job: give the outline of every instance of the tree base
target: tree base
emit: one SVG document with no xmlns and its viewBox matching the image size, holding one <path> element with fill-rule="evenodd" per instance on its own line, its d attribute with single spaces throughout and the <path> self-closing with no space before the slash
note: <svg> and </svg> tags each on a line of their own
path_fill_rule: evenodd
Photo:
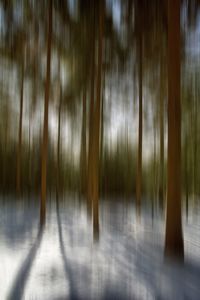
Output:
<svg viewBox="0 0 200 300">
<path fill-rule="evenodd" d="M 166 242 L 164 253 L 164 260 L 167 262 L 174 262 L 183 264 L 184 262 L 184 247 L 183 242 L 181 239 L 180 243 L 172 244 L 167 244 Z"/>
</svg>

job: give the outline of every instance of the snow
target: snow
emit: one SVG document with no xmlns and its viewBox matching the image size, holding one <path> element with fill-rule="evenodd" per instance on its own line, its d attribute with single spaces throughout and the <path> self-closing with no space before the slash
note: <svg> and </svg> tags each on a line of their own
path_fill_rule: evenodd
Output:
<svg viewBox="0 0 200 300">
<path fill-rule="evenodd" d="M 164 233 L 164 219 L 157 213 L 152 221 L 151 214 L 145 211 L 139 223 L 135 215 L 134 206 L 131 201 L 127 203 L 123 201 L 101 201 L 100 214 L 100 235 L 99 242 L 93 242 L 92 223 L 88 219 L 85 206 L 76 200 L 61 201 L 57 210 L 55 203 L 48 204 L 46 225 L 43 231 L 38 230 L 38 206 L 29 203 L 25 205 L 9 201 L 0 204 L 0 299 L 99 299 L 200 299 L 200 224 L 197 209 L 195 214 L 190 210 L 189 219 L 183 218 L 185 247 L 185 264 L 165 263 L 163 257 Z"/>
</svg>

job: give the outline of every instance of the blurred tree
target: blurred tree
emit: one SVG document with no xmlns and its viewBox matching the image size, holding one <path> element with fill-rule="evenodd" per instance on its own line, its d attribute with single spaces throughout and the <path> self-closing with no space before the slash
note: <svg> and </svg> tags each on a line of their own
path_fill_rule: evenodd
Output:
<svg viewBox="0 0 200 300">
<path fill-rule="evenodd" d="M 145 3 L 139 2 L 139 1 L 135 3 L 137 4 L 136 5 L 137 23 L 136 23 L 138 34 L 138 55 L 139 59 L 138 68 L 138 75 L 139 97 L 139 110 L 138 137 L 138 151 L 137 166 L 136 187 L 136 203 L 137 213 L 140 217 L 141 204 L 142 182 L 142 149 L 143 127 L 143 25 L 144 21 L 143 12 L 145 8 L 143 4 Z"/>
<path fill-rule="evenodd" d="M 22 137 L 22 129 L 23 111 L 24 93 L 24 61 L 22 61 L 21 72 L 21 78 L 20 97 L 20 113 L 19 122 L 18 137 L 18 141 L 17 158 L 16 177 L 16 190 L 18 195 L 20 195 L 21 191 L 21 155 Z M 22 56 L 24 56 L 23 54 Z"/>
<path fill-rule="evenodd" d="M 181 60 L 180 51 L 180 0 L 172 1 L 174 0 L 169 0 L 168 3 L 168 166 L 167 189 L 167 212 L 166 227 L 165 250 L 165 257 L 174 257 L 183 260 L 184 254 L 181 214 L 181 112 L 180 89 L 180 64 Z"/>
<path fill-rule="evenodd" d="M 86 103 L 87 105 L 86 98 L 86 91 L 84 88 L 82 98 L 82 127 L 81 140 L 80 159 L 80 166 L 81 170 L 80 174 L 81 178 L 81 191 L 84 196 L 86 196 L 86 191 L 87 173 L 87 154 L 86 141 L 87 143 L 86 134 L 86 108 L 87 110 Z"/>
<path fill-rule="evenodd" d="M 44 104 L 44 111 L 43 132 L 42 150 L 41 165 L 41 199 L 40 216 L 40 220 L 41 224 L 45 224 L 46 208 L 46 195 L 47 191 L 46 190 L 47 168 L 47 164 L 48 142 L 48 120 L 49 98 L 50 91 L 51 77 L 51 54 L 52 44 L 51 46 L 52 38 L 52 0 L 49 0 L 49 5 L 48 26 L 47 47 L 46 73 L 45 93 Z"/>
<path fill-rule="evenodd" d="M 98 53 L 97 72 L 96 95 L 96 100 L 94 104 L 93 116 L 93 120 L 92 143 L 92 155 L 91 157 L 92 161 L 92 165 L 91 188 L 92 194 L 93 216 L 93 228 L 94 238 L 98 240 L 99 232 L 99 164 L 100 142 L 100 132 L 101 110 L 101 103 L 102 81 L 102 69 L 103 47 L 104 25 L 105 4 L 104 1 L 99 1 L 98 34 Z"/>
</svg>

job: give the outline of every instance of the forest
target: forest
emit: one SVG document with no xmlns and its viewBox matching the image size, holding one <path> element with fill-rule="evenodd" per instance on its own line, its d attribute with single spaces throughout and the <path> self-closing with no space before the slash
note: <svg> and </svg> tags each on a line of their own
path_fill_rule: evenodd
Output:
<svg viewBox="0 0 200 300">
<path fill-rule="evenodd" d="M 0 0 L 0 182 L 0 299 L 95 299 L 199 299 L 200 261 L 200 164 L 198 157 L 200 150 L 200 123 L 198 118 L 200 90 L 199 74 L 200 66 L 200 1 L 193 0 Z"/>
</svg>

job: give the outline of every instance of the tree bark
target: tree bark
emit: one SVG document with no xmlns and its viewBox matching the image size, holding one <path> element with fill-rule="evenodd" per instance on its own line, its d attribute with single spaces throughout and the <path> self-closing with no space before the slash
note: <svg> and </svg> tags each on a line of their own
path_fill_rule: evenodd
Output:
<svg viewBox="0 0 200 300">
<path fill-rule="evenodd" d="M 81 179 L 81 192 L 85 197 L 86 191 L 86 187 L 87 169 L 87 161 L 86 142 L 86 92 L 85 88 L 83 92 L 82 107 L 82 125 L 81 144 L 81 151 L 80 155 Z"/>
<path fill-rule="evenodd" d="M 100 168 L 101 179 L 102 179 L 103 174 L 103 162 L 104 140 L 104 100 L 105 94 L 104 96 L 105 86 L 105 72 L 103 75 L 103 91 L 101 101 L 101 121 L 100 138 L 100 143 L 101 141 L 100 148 Z M 103 194 L 103 179 L 101 182 L 100 188 Z"/>
<path fill-rule="evenodd" d="M 138 49 L 139 55 L 138 77 L 139 83 L 139 113 L 138 134 L 138 150 L 137 167 L 136 188 L 136 211 L 138 216 L 140 216 L 141 212 L 141 201 L 142 181 L 142 147 L 143 117 L 143 91 L 142 87 L 143 83 L 143 42 L 142 29 L 140 28 Z"/>
<path fill-rule="evenodd" d="M 21 82 L 20 93 L 20 113 L 19 124 L 18 137 L 18 141 L 17 158 L 16 177 L 16 190 L 18 195 L 22 194 L 21 193 L 21 154 L 22 136 L 22 131 L 23 115 L 23 111 L 24 93 L 24 62 L 22 62 Z"/>
<path fill-rule="evenodd" d="M 165 257 L 176 258 L 183 261 L 184 255 L 184 250 L 182 230 L 181 207 L 181 112 L 180 89 L 180 0 L 169 0 L 168 3 L 168 167 L 167 190 L 167 209 L 166 226 L 165 249 Z"/>
<path fill-rule="evenodd" d="M 185 148 L 184 146 L 185 152 L 185 202 L 186 208 L 185 206 L 186 212 L 186 218 L 188 222 L 189 202 L 188 204 L 189 197 L 188 180 L 188 141 L 189 143 L 188 138 L 188 133 L 186 133 L 185 142 Z"/>
<path fill-rule="evenodd" d="M 60 154 L 61 134 L 61 120 L 62 102 L 62 88 L 60 83 L 59 101 L 58 114 L 58 123 L 57 140 L 57 183 L 56 187 L 57 195 L 57 199 L 59 198 L 60 190 Z"/>
<path fill-rule="evenodd" d="M 99 17 L 99 26 L 98 49 L 98 59 L 97 76 L 96 97 L 96 101 L 94 109 L 94 126 L 93 135 L 92 158 L 92 189 L 93 211 L 93 231 L 94 239 L 98 241 L 99 235 L 99 171 L 100 137 L 100 133 L 101 111 L 101 98 L 102 76 L 102 65 L 103 43 L 103 39 L 104 17 L 104 3 L 100 0 Z"/>
<path fill-rule="evenodd" d="M 89 137 L 88 158 L 88 164 L 87 185 L 87 194 L 88 192 L 87 199 L 87 210 L 89 215 L 91 216 L 92 214 L 92 162 L 92 154 L 93 140 L 94 120 L 94 102 L 95 90 L 94 92 L 95 86 L 96 77 L 95 56 L 96 54 L 95 47 L 95 8 L 94 6 L 93 17 L 93 27 L 92 37 L 91 58 L 91 79 L 90 96 L 90 100 L 89 121 Z"/>
<path fill-rule="evenodd" d="M 159 205 L 161 210 L 163 210 L 164 198 L 164 100 L 163 91 L 164 87 L 163 83 L 164 77 L 163 66 L 163 62 L 161 58 L 160 65 L 160 107 L 160 149 L 160 169 L 159 188 Z"/>
<path fill-rule="evenodd" d="M 51 66 L 51 52 L 52 30 L 52 0 L 49 0 L 49 6 L 48 27 L 47 48 L 46 74 L 45 92 L 44 105 L 44 111 L 43 132 L 42 150 L 41 167 L 41 198 L 40 215 L 40 219 L 42 226 L 45 222 L 46 214 L 46 187 L 47 167 L 48 145 L 48 116 L 49 100 L 50 88 Z"/>
</svg>

